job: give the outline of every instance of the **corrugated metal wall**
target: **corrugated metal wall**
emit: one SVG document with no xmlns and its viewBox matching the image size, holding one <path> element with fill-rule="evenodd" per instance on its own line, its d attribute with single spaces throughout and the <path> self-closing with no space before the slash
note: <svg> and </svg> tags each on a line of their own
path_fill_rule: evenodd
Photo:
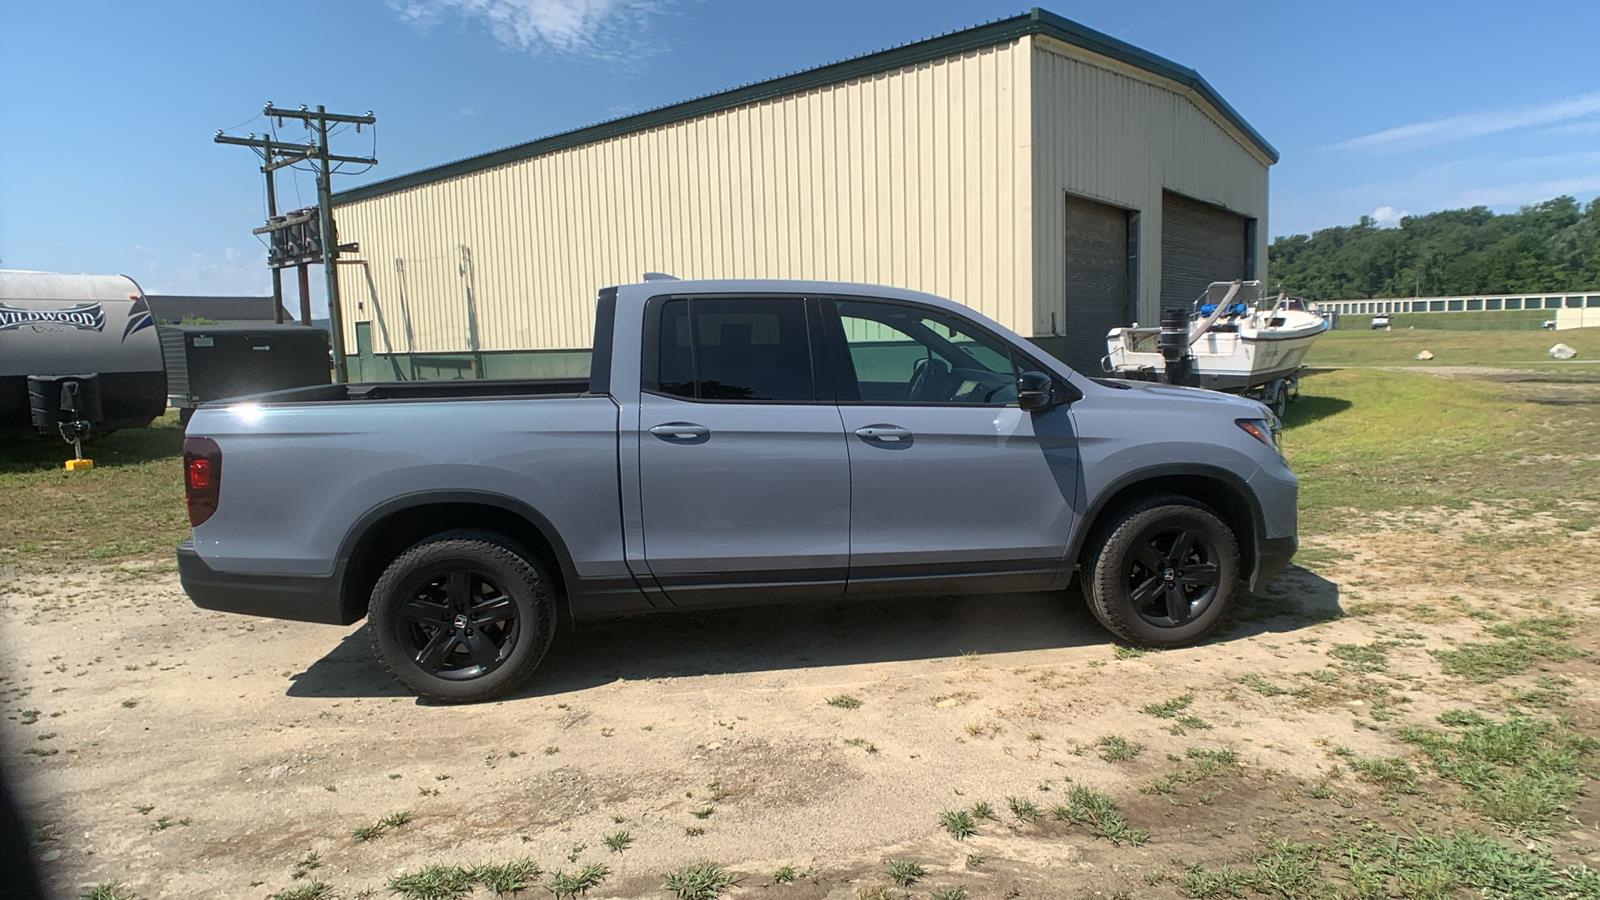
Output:
<svg viewBox="0 0 1600 900">
<path fill-rule="evenodd" d="M 374 350 L 405 353 L 470 350 L 469 308 L 476 313 L 477 350 L 585 348 L 591 341 L 594 292 L 603 285 L 635 281 L 648 269 L 688 277 L 793 277 L 883 283 L 952 296 L 1027 334 L 1032 328 L 1033 269 L 1030 105 L 1031 53 L 1026 40 L 716 114 L 341 206 L 336 210 L 340 241 L 359 241 L 362 265 L 341 265 L 347 346 L 354 347 L 353 322 L 371 321 Z"/>
<path fill-rule="evenodd" d="M 1160 82 L 1148 74 L 1095 56 L 1045 37 L 1033 38 L 1035 266 L 1036 307 L 1032 326 L 1037 337 L 1065 333 L 1065 195 L 1076 194 L 1138 212 L 1138 306 L 1141 319 L 1154 321 L 1159 310 L 1161 218 L 1163 188 L 1257 219 L 1255 277 L 1264 277 L 1268 171 L 1269 162 L 1248 147 L 1219 116 L 1204 111 L 1182 88 Z"/>
</svg>

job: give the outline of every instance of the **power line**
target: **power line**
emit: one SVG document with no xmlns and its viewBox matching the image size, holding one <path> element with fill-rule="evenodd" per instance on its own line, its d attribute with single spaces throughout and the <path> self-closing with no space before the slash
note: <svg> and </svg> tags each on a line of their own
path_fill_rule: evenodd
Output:
<svg viewBox="0 0 1600 900">
<path fill-rule="evenodd" d="M 331 210 L 332 176 L 346 164 L 364 166 L 362 173 L 376 165 L 376 118 L 370 111 L 364 114 L 330 113 L 320 104 L 314 111 L 303 105 L 297 110 L 279 108 L 268 102 L 261 113 L 267 118 L 269 136 L 231 136 L 218 129 L 214 137 L 215 143 L 248 146 L 258 154 L 266 181 L 268 224 L 255 232 L 272 235 L 268 259 L 274 275 L 274 301 L 281 321 L 281 268 L 296 264 L 300 270 L 302 318 L 309 324 L 309 298 L 304 266 L 315 259 L 323 265 L 330 320 L 335 382 L 348 382 L 348 369 L 343 337 L 343 322 L 337 270 L 340 247 Z M 299 200 L 298 172 L 311 170 L 317 181 L 317 205 L 286 216 L 277 216 L 274 190 L 275 172 L 283 167 L 295 170 L 291 178 Z M 358 134 L 364 126 L 372 128 L 372 152 L 364 156 L 331 153 L 330 139 L 353 128 Z M 309 132 L 307 141 L 285 141 L 279 137 L 278 126 L 285 118 L 301 121 Z"/>
</svg>

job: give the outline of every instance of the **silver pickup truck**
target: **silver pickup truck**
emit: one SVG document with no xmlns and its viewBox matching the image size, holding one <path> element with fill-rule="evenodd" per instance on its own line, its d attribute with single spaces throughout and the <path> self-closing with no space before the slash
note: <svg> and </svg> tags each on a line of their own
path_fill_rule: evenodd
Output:
<svg viewBox="0 0 1600 900">
<path fill-rule="evenodd" d="M 331 385 L 201 406 L 189 424 L 183 459 L 192 538 L 176 551 L 183 589 L 202 608 L 341 625 L 367 618 L 374 653 L 385 668 L 419 695 L 466 702 L 502 695 L 526 681 L 546 654 L 562 611 L 578 622 L 597 617 L 806 599 L 863 602 L 880 595 L 1065 591 L 1076 576 L 1092 613 L 1116 636 L 1139 645 L 1170 646 L 1196 640 L 1217 622 L 1242 582 L 1254 590 L 1286 566 L 1296 547 L 1296 481 L 1276 447 L 1278 423 L 1261 403 L 1207 391 L 1084 377 L 1000 325 L 944 298 L 890 288 L 820 282 L 652 280 L 600 291 L 589 379 Z"/>
</svg>

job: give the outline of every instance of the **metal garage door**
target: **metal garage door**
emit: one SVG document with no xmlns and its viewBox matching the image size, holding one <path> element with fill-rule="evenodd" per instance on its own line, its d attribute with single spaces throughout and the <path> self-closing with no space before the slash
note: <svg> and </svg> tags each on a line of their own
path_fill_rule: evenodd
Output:
<svg viewBox="0 0 1600 900">
<path fill-rule="evenodd" d="M 1080 372 L 1096 375 L 1101 373 L 1100 359 L 1106 354 L 1106 333 L 1113 327 L 1128 324 L 1132 315 L 1129 269 L 1129 216 L 1126 210 L 1069 195 L 1066 200 L 1066 258 L 1065 336 L 1061 358 Z"/>
<path fill-rule="evenodd" d="M 1226 210 L 1165 191 L 1163 198 L 1161 277 L 1161 308 L 1181 307 L 1186 308 L 1203 293 L 1211 282 L 1249 278 L 1249 220 Z"/>
</svg>

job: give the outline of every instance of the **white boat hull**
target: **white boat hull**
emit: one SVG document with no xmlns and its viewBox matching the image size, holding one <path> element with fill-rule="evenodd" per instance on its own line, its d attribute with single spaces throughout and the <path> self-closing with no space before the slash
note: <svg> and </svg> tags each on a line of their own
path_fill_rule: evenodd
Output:
<svg viewBox="0 0 1600 900">
<path fill-rule="evenodd" d="M 1255 313 L 1204 332 L 1190 344 L 1190 369 L 1198 387 L 1239 392 L 1259 388 L 1298 371 L 1313 341 L 1329 328 L 1327 321 L 1314 313 L 1297 310 L 1275 310 Z M 1163 378 L 1166 363 L 1159 349 L 1160 328 L 1114 328 L 1107 336 L 1106 370 L 1116 374 Z"/>
</svg>

